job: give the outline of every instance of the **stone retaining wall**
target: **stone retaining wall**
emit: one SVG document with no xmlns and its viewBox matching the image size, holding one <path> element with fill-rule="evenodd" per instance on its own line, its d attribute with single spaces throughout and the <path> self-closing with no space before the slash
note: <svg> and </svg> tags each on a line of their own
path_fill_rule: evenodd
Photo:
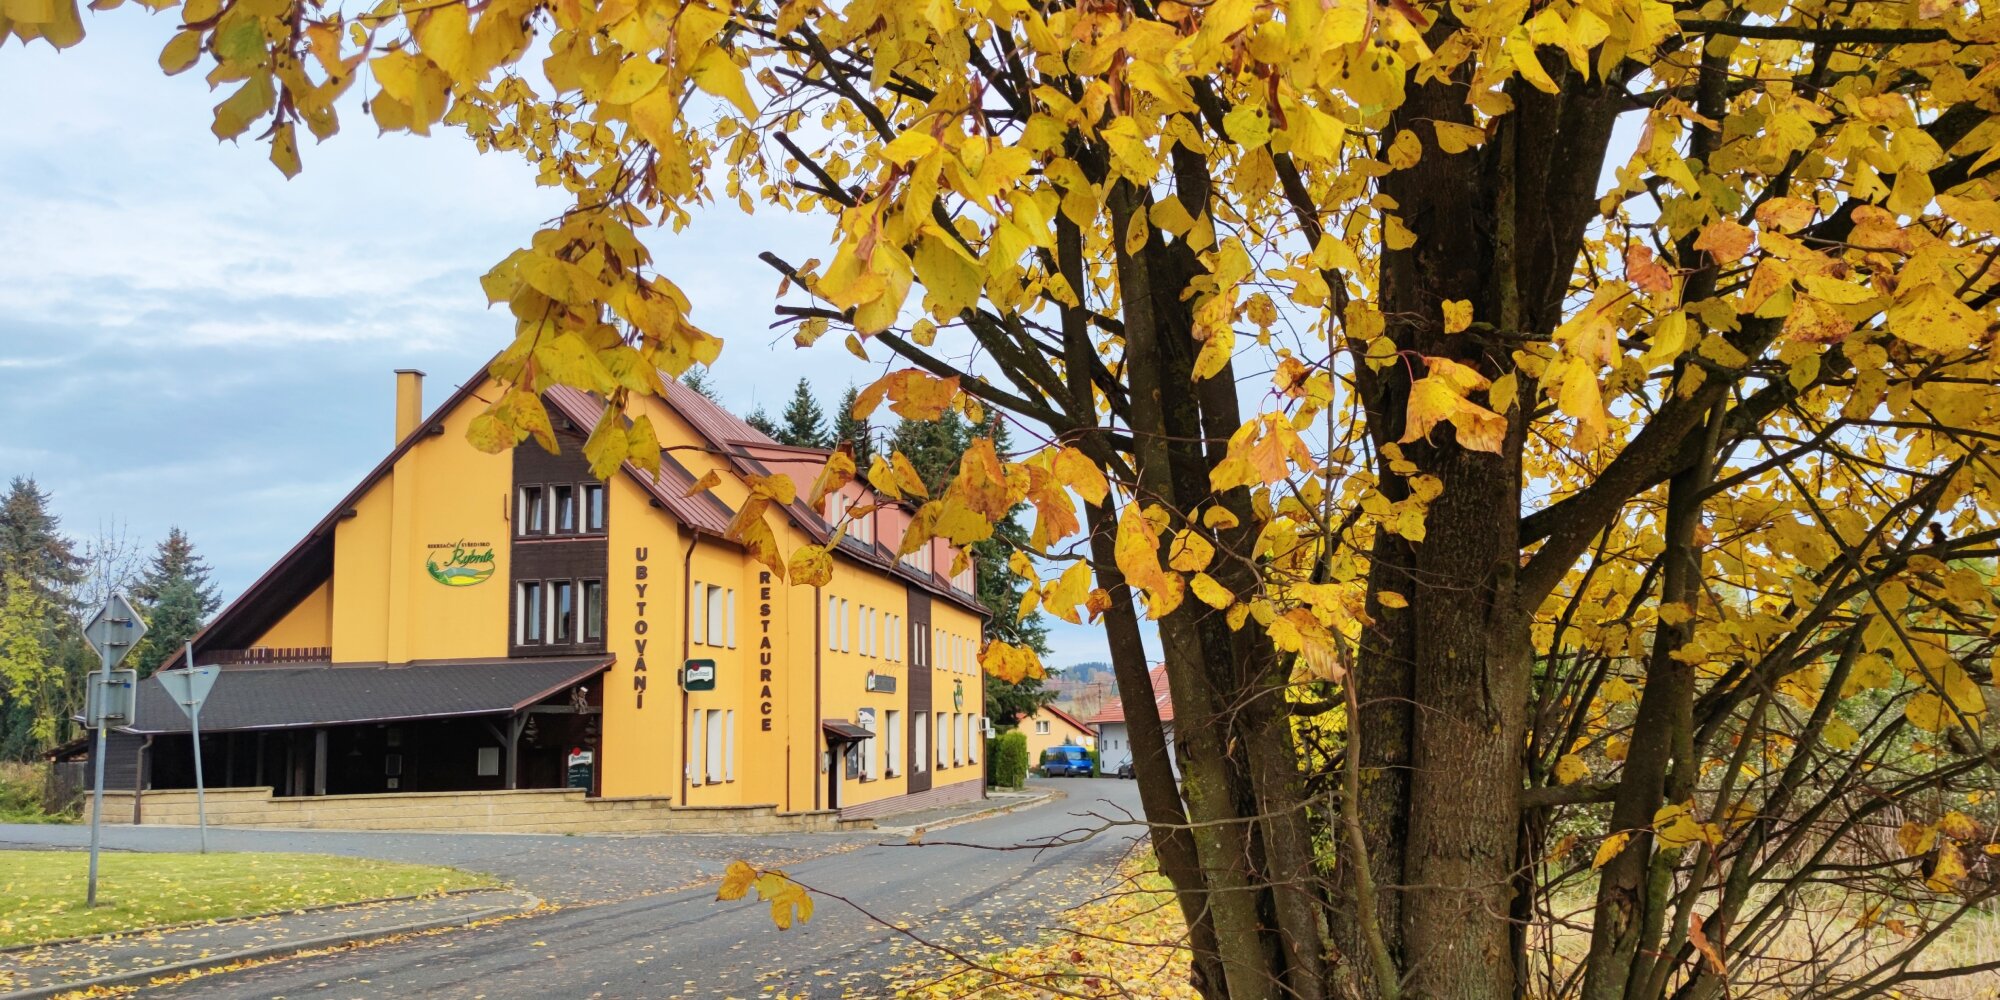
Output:
<svg viewBox="0 0 2000 1000">
<path fill-rule="evenodd" d="M 872 822 L 845 817 L 831 810 L 782 812 L 772 805 L 704 807 L 675 807 L 666 798 L 590 798 L 581 790 L 553 789 L 284 797 L 274 797 L 271 787 L 210 789 L 207 793 L 207 822 L 215 826 L 396 831 L 462 831 L 554 834 L 708 832 L 749 833 L 821 832 L 870 827 Z M 157 790 L 139 793 L 139 823 L 146 825 L 194 825 L 197 821 L 196 793 L 192 790 Z M 130 825 L 134 812 L 133 791 L 108 791 L 104 794 L 106 823 Z M 91 803 L 85 798 L 85 820 Z"/>
</svg>

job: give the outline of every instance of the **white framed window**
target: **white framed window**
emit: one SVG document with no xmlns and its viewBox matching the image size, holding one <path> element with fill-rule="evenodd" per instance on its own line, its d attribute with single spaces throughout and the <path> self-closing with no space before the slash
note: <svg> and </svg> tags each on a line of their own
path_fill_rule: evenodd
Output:
<svg viewBox="0 0 2000 1000">
<path fill-rule="evenodd" d="M 974 716 L 967 714 L 968 733 L 967 756 L 968 763 L 977 764 L 980 758 L 979 754 L 980 748 L 986 738 L 986 721 L 984 716 Z"/>
<path fill-rule="evenodd" d="M 551 643 L 574 643 L 576 630 L 575 587 L 572 581 L 558 580 L 549 582 L 550 627 L 548 633 Z"/>
<path fill-rule="evenodd" d="M 876 780 L 880 775 L 880 762 L 877 755 L 878 741 L 874 734 L 878 731 L 875 710 L 864 708 L 857 712 L 857 724 L 871 733 L 871 736 L 861 741 L 859 750 L 862 768 L 862 780 Z"/>
<path fill-rule="evenodd" d="M 687 742 L 687 760 L 685 770 L 688 781 L 697 785 L 703 783 L 704 777 L 702 762 L 704 744 L 702 736 L 703 711 L 699 708 L 690 710 L 688 723 Z"/>
<path fill-rule="evenodd" d="M 550 487 L 553 511 L 552 524 L 554 533 L 574 533 L 577 527 L 576 490 L 571 484 L 558 484 Z"/>
<path fill-rule="evenodd" d="M 724 779 L 724 726 L 722 710 L 709 709 L 705 711 L 706 735 L 705 774 L 708 783 L 721 783 Z"/>
<path fill-rule="evenodd" d="M 604 637 L 604 593 L 602 580 L 587 580 L 582 582 L 582 634 L 584 642 L 601 642 Z"/>
<path fill-rule="evenodd" d="M 725 592 L 721 586 L 706 585 L 706 616 L 705 641 L 707 645 L 718 647 L 725 646 L 727 638 L 727 616 Z"/>
<path fill-rule="evenodd" d="M 839 615 L 840 627 L 840 652 L 849 652 L 851 647 L 851 634 L 854 628 L 850 619 L 850 602 L 846 599 L 840 599 Z"/>
<path fill-rule="evenodd" d="M 829 650 L 835 651 L 839 650 L 839 599 L 830 595 L 827 599 L 826 624 L 826 633 Z"/>
<path fill-rule="evenodd" d="M 948 766 L 950 760 L 948 751 L 950 742 L 949 729 L 949 714 L 940 712 L 936 718 L 936 757 L 937 765 L 941 768 Z"/>
<path fill-rule="evenodd" d="M 952 766 L 960 766 L 965 762 L 964 747 L 966 730 L 965 717 L 962 713 L 953 713 L 951 717 L 952 721 Z"/>
<path fill-rule="evenodd" d="M 930 712 L 918 712 L 913 714 L 913 770 L 919 773 L 927 771 L 929 764 L 930 726 Z"/>
<path fill-rule="evenodd" d="M 885 772 L 888 776 L 893 777 L 903 773 L 902 761 L 901 712 L 889 709 L 885 714 L 884 732 Z"/>
<path fill-rule="evenodd" d="M 546 531 L 546 495 L 543 486 L 523 486 L 518 490 L 515 523 L 515 534 L 538 534 Z"/>
<path fill-rule="evenodd" d="M 725 710 L 723 719 L 724 733 L 723 760 L 723 775 L 725 781 L 734 781 L 734 764 L 736 757 L 735 735 L 736 727 L 733 710 Z"/>
<path fill-rule="evenodd" d="M 863 656 L 871 656 L 870 639 L 870 632 L 868 625 L 870 609 L 865 605 L 859 605 L 857 609 L 857 626 L 858 632 L 856 644 L 856 651 Z"/>
<path fill-rule="evenodd" d="M 545 639 L 545 607 L 542 584 L 538 581 L 525 581 L 518 584 L 516 605 L 517 645 L 541 644 Z"/>
<path fill-rule="evenodd" d="M 724 590 L 725 628 L 725 637 L 727 648 L 736 648 L 736 606 L 733 588 Z"/>
<path fill-rule="evenodd" d="M 586 484 L 582 487 L 584 528 L 588 532 L 601 532 L 605 530 L 606 518 L 605 487 L 601 484 Z"/>
<path fill-rule="evenodd" d="M 1045 735 L 1050 733 L 1050 722 L 1043 720 L 1037 720 L 1035 723 L 1035 732 L 1039 735 Z"/>
<path fill-rule="evenodd" d="M 898 660 L 901 633 L 900 616 L 892 613 L 888 616 L 885 642 L 887 654 L 886 658 L 892 661 Z"/>
<path fill-rule="evenodd" d="M 700 642 L 705 630 L 706 584 L 695 578 L 689 585 L 689 610 L 688 641 L 693 642 Z"/>
</svg>

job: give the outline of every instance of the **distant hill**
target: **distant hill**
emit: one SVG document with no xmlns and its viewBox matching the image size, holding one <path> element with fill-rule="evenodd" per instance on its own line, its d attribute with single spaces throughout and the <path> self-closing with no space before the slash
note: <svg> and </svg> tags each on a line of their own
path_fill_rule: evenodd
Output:
<svg viewBox="0 0 2000 1000">
<path fill-rule="evenodd" d="M 1116 697 L 1116 683 L 1110 664 L 1103 662 L 1085 662 L 1059 669 L 1044 681 L 1044 687 L 1056 694 L 1056 705 L 1080 718 L 1088 719 L 1096 714 L 1107 701 Z"/>
<path fill-rule="evenodd" d="M 1073 683 L 1086 683 L 1097 678 L 1096 675 L 1101 674 L 1107 677 L 1111 676 L 1112 666 L 1106 662 L 1092 661 L 1059 668 L 1057 673 L 1061 680 Z"/>
</svg>

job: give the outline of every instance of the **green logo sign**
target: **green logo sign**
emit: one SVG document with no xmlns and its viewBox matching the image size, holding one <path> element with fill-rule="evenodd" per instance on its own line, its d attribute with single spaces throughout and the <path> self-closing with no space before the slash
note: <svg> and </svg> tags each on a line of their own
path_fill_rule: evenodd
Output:
<svg viewBox="0 0 2000 1000">
<path fill-rule="evenodd" d="M 963 681 L 954 681 L 953 704 L 955 710 L 962 710 L 964 706 L 964 690 Z"/>
<path fill-rule="evenodd" d="M 709 659 L 692 659 L 685 662 L 681 672 L 681 681 L 683 690 L 688 692 L 711 691 L 715 689 L 717 673 L 715 661 Z"/>
<path fill-rule="evenodd" d="M 490 544 L 460 541 L 453 543 L 433 543 L 428 546 L 429 553 L 426 563 L 427 571 L 434 580 L 447 586 L 458 587 L 472 586 L 485 581 L 494 574 L 496 567 L 494 552 Z"/>
</svg>

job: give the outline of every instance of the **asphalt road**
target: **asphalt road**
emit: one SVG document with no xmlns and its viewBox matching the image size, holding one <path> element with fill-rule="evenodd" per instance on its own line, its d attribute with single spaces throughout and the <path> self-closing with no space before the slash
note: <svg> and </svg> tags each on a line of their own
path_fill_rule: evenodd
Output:
<svg viewBox="0 0 2000 1000">
<path fill-rule="evenodd" d="M 420 996 L 442 998 L 623 998 L 811 996 L 887 997 L 900 984 L 950 968 L 945 949 L 976 956 L 1028 938 L 1059 922 L 1061 910 L 1107 892 L 1116 863 L 1132 849 L 1137 830 L 1124 825 L 1084 838 L 1078 830 L 1139 813 L 1135 784 L 1111 779 L 1062 779 L 1067 799 L 937 832 L 915 847 L 874 835 L 575 837 L 238 831 L 211 832 L 215 849 L 309 851 L 438 863 L 497 874 L 558 904 L 555 909 L 486 927 L 394 942 L 207 977 L 138 994 L 146 997 L 263 998 Z M 736 856 L 783 866 L 798 881 L 822 892 L 810 923 L 779 932 L 763 904 L 714 900 L 714 878 Z M 178 831 L 118 829 L 112 846 L 186 849 L 157 836 Z M 0 847 L 23 846 L 24 827 L 0 828 Z"/>
</svg>

